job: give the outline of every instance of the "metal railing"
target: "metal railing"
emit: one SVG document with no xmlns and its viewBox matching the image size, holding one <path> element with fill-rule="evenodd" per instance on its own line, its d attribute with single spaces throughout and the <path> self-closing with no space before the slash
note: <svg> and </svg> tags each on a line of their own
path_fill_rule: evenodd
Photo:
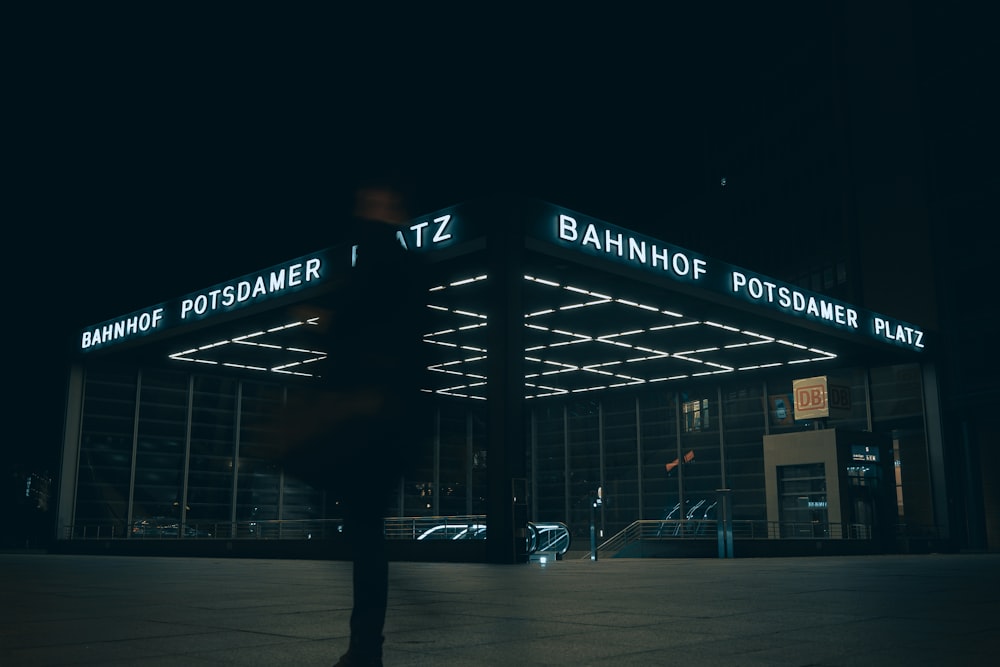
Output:
<svg viewBox="0 0 1000 667">
<path fill-rule="evenodd" d="M 793 540 L 797 539 L 872 540 L 872 527 L 865 524 L 805 523 L 736 520 L 731 522 L 734 539 L 749 540 L 767 540 L 772 539 Z M 596 547 L 599 553 L 615 553 L 636 542 L 650 540 L 717 539 L 718 520 L 668 520 L 639 520 L 635 521 Z M 589 552 L 584 558 L 590 558 Z"/>
<path fill-rule="evenodd" d="M 203 522 L 187 524 L 181 528 L 177 523 L 143 520 L 128 525 L 123 522 L 105 522 L 83 523 L 62 528 L 62 539 L 71 540 L 207 540 L 228 539 L 263 540 L 304 540 L 329 538 L 342 532 L 342 519 L 307 519 L 303 520 L 251 520 L 234 522 Z M 872 540 L 872 526 L 861 524 L 768 522 L 757 520 L 735 520 L 730 523 L 735 540 Z M 385 536 L 389 540 L 486 539 L 486 515 L 453 516 L 389 517 L 385 519 Z M 717 521 L 713 519 L 636 520 L 596 547 L 601 554 L 615 553 L 640 540 L 666 540 L 717 539 Z M 563 554 L 571 547 L 571 530 L 560 522 L 529 523 L 527 552 L 553 551 Z M 899 524 L 895 531 L 896 538 L 941 539 L 939 527 Z"/>
<path fill-rule="evenodd" d="M 342 532 L 342 519 L 276 520 L 254 520 L 235 522 L 206 522 L 181 526 L 177 522 L 145 520 L 135 521 L 129 528 L 121 523 L 87 523 L 64 527 L 62 539 L 79 540 L 169 540 L 185 539 L 209 540 L 226 539 L 265 540 L 274 539 L 303 540 L 327 538 Z M 404 517 L 386 517 L 385 522 L 385 537 L 390 540 L 457 540 L 486 538 L 486 515 L 463 515 L 458 516 Z M 535 523 L 529 522 L 526 548 L 530 554 L 544 551 L 565 554 L 571 543 L 570 529 L 560 522 Z"/>
<path fill-rule="evenodd" d="M 253 520 L 233 522 L 204 522 L 184 524 L 144 520 L 128 525 L 121 523 L 83 523 L 63 527 L 63 539 L 80 540 L 111 539 L 137 539 L 141 540 L 190 539 L 319 539 L 340 531 L 341 519 L 322 520 L 310 519 L 306 520 Z"/>
<path fill-rule="evenodd" d="M 456 516 L 402 517 L 389 517 L 385 519 L 385 534 L 387 539 L 415 540 L 432 539 L 471 539 L 478 538 L 487 521 L 485 515 L 460 515 Z"/>
</svg>

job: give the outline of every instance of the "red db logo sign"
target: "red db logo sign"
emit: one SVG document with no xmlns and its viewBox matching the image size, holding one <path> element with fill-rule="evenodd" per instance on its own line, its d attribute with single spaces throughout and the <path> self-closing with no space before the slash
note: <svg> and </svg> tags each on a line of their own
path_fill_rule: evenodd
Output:
<svg viewBox="0 0 1000 667">
<path fill-rule="evenodd" d="M 826 388 L 822 385 L 811 385 L 797 388 L 795 393 L 796 399 L 796 410 L 811 410 L 824 409 L 827 407 L 826 396 Z"/>
<path fill-rule="evenodd" d="M 809 419 L 829 416 L 828 391 L 827 378 L 823 376 L 803 379 L 793 381 L 793 387 L 795 418 L 797 420 Z"/>
</svg>

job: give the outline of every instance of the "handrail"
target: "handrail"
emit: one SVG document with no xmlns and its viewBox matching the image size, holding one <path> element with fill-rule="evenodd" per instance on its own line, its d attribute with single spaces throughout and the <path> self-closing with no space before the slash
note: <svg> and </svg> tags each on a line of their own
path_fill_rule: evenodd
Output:
<svg viewBox="0 0 1000 667">
<path fill-rule="evenodd" d="M 67 540 L 120 540 L 131 539 L 154 540 L 185 539 L 323 539 L 341 532 L 342 518 L 329 519 L 275 520 L 249 520 L 234 522 L 203 522 L 186 524 L 181 531 L 176 523 L 134 523 L 131 532 L 123 522 L 97 522 L 63 526 L 61 538 Z M 874 537 L 871 525 L 855 523 L 834 524 L 777 522 L 758 520 L 735 520 L 730 523 L 735 540 L 781 539 L 785 540 L 818 539 L 870 540 Z M 717 521 L 713 519 L 652 519 L 634 521 L 610 537 L 597 547 L 599 554 L 617 553 L 637 540 L 716 539 Z M 453 526 L 460 529 L 486 525 L 486 515 L 460 515 L 456 516 L 439 516 L 389 517 L 385 519 L 385 538 L 392 540 L 415 540 L 420 535 L 438 526 Z M 534 544 L 527 545 L 534 550 L 567 553 L 572 537 L 570 528 L 560 522 L 536 522 L 529 534 Z M 897 538 L 940 539 L 943 532 L 936 526 L 899 524 L 892 535 Z M 551 531 L 539 530 L 546 527 L 553 527 Z"/>
<path fill-rule="evenodd" d="M 243 539 L 322 539 L 341 532 L 343 519 L 270 520 L 250 520 L 234 522 L 207 522 L 185 524 L 182 529 L 178 523 L 167 520 L 142 520 L 134 522 L 129 531 L 120 523 L 85 523 L 63 526 L 63 540 L 98 540 Z M 385 539 L 394 540 L 419 540 L 438 533 L 448 539 L 485 538 L 486 515 L 385 517 Z M 529 523 L 530 544 L 526 545 L 531 553 L 538 551 L 555 551 L 563 555 L 571 545 L 571 532 L 567 525 L 557 522 Z"/>
<path fill-rule="evenodd" d="M 746 540 L 781 539 L 785 540 L 820 539 L 871 540 L 873 536 L 872 527 L 866 524 L 850 523 L 807 523 L 737 520 L 730 522 L 734 538 Z M 619 552 L 632 543 L 642 540 L 669 541 L 691 539 L 716 539 L 718 521 L 713 519 L 662 519 L 658 520 L 636 520 L 597 546 L 598 555 Z M 592 558 L 588 551 L 581 559 Z"/>
<path fill-rule="evenodd" d="M 429 531 L 441 527 L 453 527 L 459 530 L 470 529 L 474 526 L 485 524 L 486 520 L 486 515 L 455 515 L 451 516 L 431 516 L 387 517 L 385 521 L 386 539 L 409 539 L 418 540 Z"/>
<path fill-rule="evenodd" d="M 529 526 L 532 530 L 533 543 L 529 549 L 529 553 L 546 552 L 554 551 L 561 556 L 569 550 L 572 542 L 572 535 L 568 526 L 560 522 L 547 522 L 543 523 L 529 522 Z"/>
</svg>

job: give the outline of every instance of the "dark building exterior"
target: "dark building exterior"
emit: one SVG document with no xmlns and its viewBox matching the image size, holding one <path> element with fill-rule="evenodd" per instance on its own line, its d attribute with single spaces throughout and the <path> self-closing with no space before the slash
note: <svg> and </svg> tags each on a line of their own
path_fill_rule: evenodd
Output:
<svg viewBox="0 0 1000 667">
<path fill-rule="evenodd" d="M 682 544 L 703 544 L 713 554 L 720 525 L 735 537 L 736 554 L 792 552 L 807 543 L 871 552 L 955 545 L 948 457 L 939 388 L 940 336 L 932 328 L 878 312 L 574 211 L 534 200 L 498 199 L 466 203 L 416 218 L 399 240 L 427 259 L 427 303 L 437 321 L 427 335 L 426 393 L 434 397 L 432 441 L 411 443 L 420 450 L 419 465 L 401 485 L 387 530 L 423 521 L 489 526 L 481 557 L 504 563 L 524 558 L 525 523 L 566 525 L 578 545 L 592 536 L 616 554 L 670 555 Z M 58 535 L 64 546 L 97 538 L 126 542 L 138 537 L 255 539 L 336 536 L 337 508 L 324 493 L 284 473 L 278 455 L 284 436 L 275 417 L 289 397 L 302 394 L 347 351 L 327 349 L 321 329 L 351 324 L 336 315 L 338 275 L 351 270 L 351 244 L 325 249 L 81 330 L 78 362 L 71 374 L 60 491 Z"/>
<path fill-rule="evenodd" d="M 562 210 L 579 225 L 538 233 L 533 208 L 510 200 L 485 208 L 469 205 L 417 219 L 408 239 L 412 250 L 427 252 L 438 279 L 428 286 L 429 304 L 440 307 L 441 328 L 429 336 L 428 390 L 436 396 L 435 440 L 427 445 L 423 468 L 399 490 L 397 517 L 487 517 L 493 534 L 514 535 L 521 520 L 564 522 L 585 541 L 593 514 L 601 539 L 624 533 L 638 520 L 659 537 L 677 521 L 718 520 L 707 508 L 726 496 L 734 525 L 774 542 L 793 542 L 797 523 L 835 540 L 886 522 L 883 500 L 846 456 L 894 478 L 893 539 L 877 548 L 997 549 L 1000 544 L 1000 493 L 995 419 L 997 365 L 989 344 L 996 329 L 989 222 L 996 219 L 997 171 L 989 149 L 995 136 L 990 89 L 983 74 L 991 41 L 983 18 L 928 4 L 893 3 L 828 5 L 779 41 L 743 36 L 754 57 L 727 61 L 709 78 L 717 104 L 704 124 L 705 171 L 701 189 L 688 202 L 650 211 L 648 196 L 595 208 L 594 236 L 587 237 L 586 215 Z M 171 309 L 147 309 L 121 321 L 122 336 L 96 328 L 72 375 L 59 504 L 59 534 L 62 540 L 96 530 L 126 532 L 148 520 L 183 538 L 187 529 L 234 537 L 273 529 L 285 537 L 336 514 L 319 492 L 284 475 L 269 453 L 281 437 L 267 418 L 290 394 L 308 389 L 310 367 L 320 368 L 330 352 L 308 335 L 295 344 L 272 343 L 296 352 L 269 365 L 250 364 L 233 350 L 274 350 L 243 336 L 291 324 L 288 337 L 316 326 L 287 309 L 303 304 L 320 316 L 329 291 L 326 268 L 350 265 L 331 249 L 302 258 L 296 285 L 233 311 L 241 279 L 192 295 L 183 326 L 164 327 Z M 823 418 L 795 419 L 794 382 L 824 377 L 836 396 L 846 387 L 850 407 Z M 810 357 L 764 356 L 739 364 L 700 349 L 768 350 L 770 337 L 786 352 L 812 350 Z M 781 300 L 797 291 L 833 307 L 815 321 L 781 310 Z M 874 339 L 853 326 L 848 313 L 887 313 Z M 780 453 L 782 437 L 806 434 L 801 446 L 817 458 L 803 462 Z M 682 264 L 650 272 L 654 239 L 659 250 L 678 248 Z M 293 261 L 262 271 L 267 296 L 272 279 L 290 284 Z M 690 322 L 691 342 L 648 318 L 671 317 Z M 878 454 L 855 449 L 850 434 L 871 434 Z M 619 257 L 618 233 L 625 258 L 645 238 L 646 265 Z M 778 487 L 802 489 L 782 517 Z M 653 164 L 637 187 L 657 187 Z M 721 272 L 731 287 L 704 284 Z M 698 257 L 710 268 L 695 281 Z"/>
<path fill-rule="evenodd" d="M 721 69 L 704 135 L 705 172 L 699 194 L 677 212 L 677 218 L 715 222 L 682 226 L 674 240 L 737 263 L 741 256 L 753 257 L 759 270 L 797 285 L 923 323 L 940 333 L 938 372 L 951 494 L 947 500 L 955 543 L 969 549 L 997 549 L 1000 542 L 1000 496 L 995 426 L 989 410 L 1000 400 L 994 379 L 1000 369 L 990 349 L 991 332 L 1000 324 L 989 292 L 993 277 L 989 220 L 997 219 L 998 171 L 994 157 L 996 105 L 982 84 L 996 55 L 983 18 L 972 7 L 963 10 L 926 3 L 893 2 L 885 3 L 839 3 L 794 16 L 782 39 L 767 43 L 748 33 L 742 43 L 754 57 L 729 60 Z"/>
</svg>

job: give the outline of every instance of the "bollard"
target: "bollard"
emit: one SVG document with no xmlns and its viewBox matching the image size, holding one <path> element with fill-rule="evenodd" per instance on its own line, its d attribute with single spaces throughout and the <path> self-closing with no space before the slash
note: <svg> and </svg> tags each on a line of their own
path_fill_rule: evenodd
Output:
<svg viewBox="0 0 1000 667">
<path fill-rule="evenodd" d="M 598 561 L 598 556 L 596 538 L 596 511 L 602 504 L 602 488 L 598 487 L 596 496 L 593 497 L 591 502 L 590 523 L 591 561 Z"/>
<path fill-rule="evenodd" d="M 732 526 L 731 489 L 716 489 L 719 495 L 717 515 L 717 531 L 718 553 L 718 558 L 733 558 L 733 537 Z"/>
</svg>

